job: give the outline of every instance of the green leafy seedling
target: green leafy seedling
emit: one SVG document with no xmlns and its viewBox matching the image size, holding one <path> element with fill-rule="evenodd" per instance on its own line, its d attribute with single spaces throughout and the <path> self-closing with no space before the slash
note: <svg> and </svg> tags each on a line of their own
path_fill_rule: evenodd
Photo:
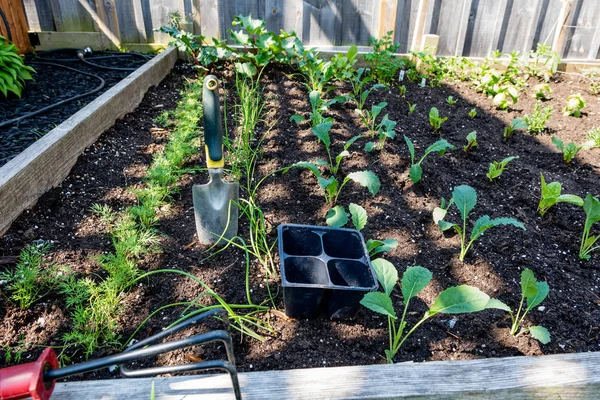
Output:
<svg viewBox="0 0 600 400">
<path fill-rule="evenodd" d="M 477 195 L 475 189 L 466 185 L 461 185 L 454 188 L 451 198 L 447 205 L 443 198 L 440 207 L 436 207 L 433 212 L 433 220 L 439 227 L 441 231 L 445 231 L 453 229 L 457 232 L 460 238 L 461 250 L 458 260 L 463 261 L 467 253 L 471 246 L 484 232 L 493 227 L 507 225 L 511 225 L 526 230 L 525 226 L 519 221 L 510 217 L 491 218 L 486 214 L 475 221 L 469 238 L 467 239 L 466 225 L 470 213 L 474 208 L 477 202 Z M 449 222 L 444 220 L 448 210 L 453 203 L 460 213 L 462 221 L 462 225 Z"/>
<path fill-rule="evenodd" d="M 411 140 L 406 136 L 404 136 L 405 141 L 409 150 L 411 157 L 411 167 L 409 173 L 410 178 L 414 183 L 418 183 L 421 180 L 423 171 L 421 165 L 421 164 L 428 155 L 436 151 L 441 157 L 445 154 L 447 150 L 453 150 L 456 148 L 444 139 L 441 139 L 435 142 L 426 149 L 424 154 L 416 164 L 415 161 L 415 149 L 413 144 Z"/>
<path fill-rule="evenodd" d="M 477 114 L 477 112 L 476 108 L 474 108 L 470 110 L 468 114 L 472 120 L 473 119 L 474 119 Z"/>
<path fill-rule="evenodd" d="M 561 194 L 562 188 L 561 184 L 558 182 L 552 182 L 546 185 L 545 179 L 542 173 L 540 173 L 541 185 L 541 198 L 537 210 L 542 217 L 553 206 L 558 203 L 567 203 L 582 207 L 584 202 L 582 198 L 578 196 L 569 194 Z"/>
<path fill-rule="evenodd" d="M 600 249 L 600 245 L 595 245 L 600 239 L 600 235 L 592 235 L 590 231 L 593 224 L 600 221 L 600 200 L 594 197 L 590 193 L 585 197 L 583 207 L 586 214 L 586 218 L 584 226 L 579 253 L 579 259 L 590 259 L 593 251 Z"/>
<path fill-rule="evenodd" d="M 516 104 L 518 100 L 518 90 L 512 86 L 508 86 L 510 87 L 502 88 L 493 98 L 493 105 L 501 110 L 507 110 L 509 105 L 509 100 L 511 100 L 512 104 Z"/>
<path fill-rule="evenodd" d="M 550 106 L 546 107 L 542 109 L 539 104 L 536 104 L 533 111 L 531 115 L 524 115 L 524 121 L 527 126 L 527 129 L 530 134 L 536 134 L 544 132 L 546 129 L 546 123 L 550 118 L 552 114 L 552 107 Z"/>
<path fill-rule="evenodd" d="M 581 117 L 581 112 L 586 106 L 586 102 L 583 97 L 579 94 L 574 94 L 569 96 L 566 100 L 566 105 L 563 111 L 563 116 L 573 116 L 578 118 Z"/>
<path fill-rule="evenodd" d="M 406 92 L 407 90 L 405 85 L 398 85 L 398 87 L 399 93 L 401 97 L 405 97 Z"/>
<path fill-rule="evenodd" d="M 466 152 L 470 152 L 473 148 L 478 146 L 477 139 L 477 135 L 476 131 L 471 131 L 466 137 L 467 144 L 462 149 Z"/>
<path fill-rule="evenodd" d="M 574 144 L 576 143 L 570 142 L 565 146 L 562 140 L 554 136 L 552 138 L 552 142 L 563 154 L 563 158 L 566 163 L 570 163 L 580 150 L 584 148 L 586 144 L 578 145 Z"/>
<path fill-rule="evenodd" d="M 552 92 L 551 88 L 550 87 L 547 83 L 542 83 L 535 86 L 534 85 L 532 97 L 536 98 L 538 100 L 548 100 L 549 96 Z"/>
<path fill-rule="evenodd" d="M 402 277 L 400 284 L 404 304 L 404 308 L 399 318 L 394 309 L 391 296 L 394 289 L 398 282 L 398 273 L 395 267 L 388 261 L 380 258 L 372 261 L 372 265 L 383 292 L 372 292 L 365 294 L 360 304 L 372 311 L 386 316 L 388 321 L 389 347 L 385 352 L 387 362 L 391 364 L 395 356 L 405 342 L 415 330 L 430 318 L 439 314 L 459 314 L 483 311 L 490 300 L 489 296 L 475 287 L 464 285 L 450 287 L 441 292 L 435 299 L 424 316 L 405 333 L 407 326 L 406 318 L 411 300 L 417 296 L 430 282 L 433 274 L 426 268 L 419 266 L 412 266 L 407 268 Z"/>
<path fill-rule="evenodd" d="M 382 240 L 368 239 L 366 244 L 369 255 L 371 258 L 380 253 L 389 252 L 398 246 L 398 241 L 394 239 L 386 239 Z M 338 205 L 328 211 L 326 218 L 326 222 L 330 227 L 340 228 L 344 226 L 349 222 L 348 215 L 342 206 Z M 356 230 L 360 231 L 367 225 L 368 217 L 366 210 L 358 204 L 352 203 L 349 205 L 350 219 L 352 224 Z"/>
<path fill-rule="evenodd" d="M 377 130 L 376 118 L 380 115 L 382 111 L 388 104 L 387 102 L 381 102 L 376 105 L 372 105 L 371 110 L 363 109 L 360 113 L 361 119 L 368 129 L 370 137 L 374 137 L 377 133 L 378 129 Z"/>
<path fill-rule="evenodd" d="M 408 114 L 409 115 L 411 115 L 415 110 L 417 105 L 416 103 L 414 104 L 409 103 L 411 102 L 407 102 L 409 107 Z"/>
<path fill-rule="evenodd" d="M 448 117 L 440 117 L 438 109 L 436 107 L 432 107 L 429 112 L 429 121 L 434 130 L 434 132 L 438 132 L 440 129 L 442 124 L 447 120 L 448 120 Z"/>
<path fill-rule="evenodd" d="M 457 102 L 458 101 L 454 99 L 453 96 L 448 96 L 446 100 L 446 101 L 450 106 L 454 106 Z"/>
<path fill-rule="evenodd" d="M 491 299 L 486 308 L 499 309 L 506 311 L 510 314 L 512 322 L 510 333 L 514 336 L 519 336 L 525 333 L 529 332 L 531 336 L 544 344 L 550 343 L 550 335 L 547 329 L 542 326 L 533 326 L 526 328 L 522 326 L 527 313 L 537 306 L 542 303 L 549 293 L 549 285 L 545 282 L 538 282 L 530 269 L 524 269 L 521 275 L 521 299 L 518 309 L 516 313 L 507 305 L 499 300 L 495 299 Z"/>
<path fill-rule="evenodd" d="M 525 122 L 523 118 L 516 118 L 512 120 L 510 125 L 504 128 L 504 132 L 503 136 L 505 141 L 508 141 L 512 135 L 515 130 L 522 129 L 528 129 L 528 125 Z"/>
<path fill-rule="evenodd" d="M 394 139 L 396 135 L 396 131 L 394 129 L 398 123 L 395 121 L 393 121 L 388 118 L 388 114 L 386 114 L 376 128 L 375 128 L 379 138 L 378 142 L 367 142 L 364 149 L 368 152 L 375 150 L 382 150 L 384 147 L 387 139 Z"/>
<path fill-rule="evenodd" d="M 328 155 L 328 161 L 329 159 L 328 167 L 331 173 L 335 175 L 339 170 L 341 162 L 344 158 L 350 156 L 350 154 L 348 150 L 353 143 L 361 137 L 360 135 L 354 137 L 344 143 L 343 150 L 333 160 L 330 149 L 331 145 L 331 140 L 329 132 L 332 127 L 333 123 L 329 121 L 320 124 L 312 128 L 312 132 L 324 146 Z M 322 161 L 318 162 L 322 164 Z"/>
<path fill-rule="evenodd" d="M 503 172 L 507 169 L 507 166 L 512 160 L 520 158 L 517 156 L 511 156 L 506 158 L 499 162 L 493 161 L 489 166 L 488 172 L 486 175 L 491 182 L 501 176 Z"/>
</svg>

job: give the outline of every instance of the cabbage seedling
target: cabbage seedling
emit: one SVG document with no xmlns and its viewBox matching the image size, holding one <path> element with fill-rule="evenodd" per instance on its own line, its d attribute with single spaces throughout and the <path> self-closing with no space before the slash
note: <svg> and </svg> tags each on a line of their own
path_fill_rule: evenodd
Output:
<svg viewBox="0 0 600 400">
<path fill-rule="evenodd" d="M 324 194 L 326 202 L 335 204 L 342 189 L 348 182 L 353 181 L 368 189 L 370 193 L 374 196 L 377 194 L 380 188 L 380 179 L 370 170 L 353 172 L 346 176 L 341 183 L 333 176 L 327 178 L 322 175 L 317 165 L 329 165 L 324 160 L 318 160 L 314 163 L 308 162 L 299 162 L 287 167 L 281 169 L 282 173 L 286 173 L 292 168 L 303 168 L 309 170 L 317 179 L 318 184 Z"/>
<path fill-rule="evenodd" d="M 366 126 L 369 131 L 369 136 L 374 137 L 378 130 L 376 124 L 376 119 L 383 109 L 387 106 L 388 102 L 381 102 L 377 105 L 372 105 L 371 110 L 361 110 L 360 115 L 361 119 Z"/>
<path fill-rule="evenodd" d="M 407 101 L 409 108 L 408 115 L 410 115 L 415 111 L 417 104 L 415 103 L 416 104 L 411 104 L 411 103 Z"/>
<path fill-rule="evenodd" d="M 466 137 L 467 145 L 464 146 L 463 149 L 466 152 L 468 152 L 473 149 L 473 148 L 478 146 L 477 139 L 477 135 L 476 131 L 471 131 Z"/>
<path fill-rule="evenodd" d="M 477 116 L 477 112 L 476 108 L 474 108 L 470 110 L 468 114 L 469 115 L 471 119 L 475 118 L 476 114 Z"/>
<path fill-rule="evenodd" d="M 541 109 L 540 105 L 536 104 L 533 111 L 531 115 L 524 115 L 524 121 L 527 126 L 528 133 L 535 134 L 543 132 L 546 128 L 546 123 L 552 115 L 552 107 L 550 106 Z"/>
<path fill-rule="evenodd" d="M 484 232 L 493 227 L 505 225 L 511 225 L 526 230 L 525 226 L 519 221 L 510 217 L 491 218 L 486 214 L 475 221 L 469 238 L 467 240 L 466 224 L 469 214 L 475 206 L 477 201 L 476 191 L 472 187 L 465 185 L 461 185 L 454 188 L 451 198 L 447 205 L 443 198 L 440 207 L 436 207 L 433 212 L 433 221 L 439 226 L 441 231 L 446 231 L 453 228 L 460 236 L 461 250 L 458 260 L 463 261 L 466 254 L 474 241 L 478 239 Z M 462 226 L 454 223 L 448 222 L 444 220 L 448 210 L 453 203 L 459 211 L 462 219 Z"/>
<path fill-rule="evenodd" d="M 509 105 L 508 100 L 512 100 L 512 104 L 516 104 L 518 100 L 518 90 L 514 87 L 510 86 L 510 87 L 500 89 L 500 91 L 494 96 L 492 101 L 494 106 L 502 110 L 507 110 Z"/>
<path fill-rule="evenodd" d="M 566 100 L 566 105 L 563 111 L 563 116 L 573 116 L 578 118 L 581 117 L 581 111 L 586 107 L 586 103 L 583 97 L 579 94 L 574 94 L 569 96 Z"/>
<path fill-rule="evenodd" d="M 388 252 L 397 247 L 398 241 L 394 239 L 390 239 L 378 240 L 370 239 L 365 243 L 370 257 L 383 252 Z M 329 210 L 326 217 L 326 222 L 330 227 L 340 228 L 346 225 L 349 221 L 348 216 L 343 206 L 338 205 Z M 366 210 L 358 204 L 350 203 L 349 208 L 352 224 L 356 230 L 360 231 L 367 225 L 368 217 Z"/>
<path fill-rule="evenodd" d="M 577 154 L 586 144 L 578 145 L 574 144 L 576 143 L 570 142 L 565 146 L 562 140 L 558 138 L 553 136 L 552 138 L 552 142 L 563 154 L 563 158 L 566 163 L 570 163 Z"/>
<path fill-rule="evenodd" d="M 454 106 L 457 102 L 458 101 L 454 99 L 453 96 L 448 96 L 446 100 L 446 101 L 450 106 Z"/>
<path fill-rule="evenodd" d="M 509 126 L 505 127 L 503 136 L 504 136 L 505 141 L 508 141 L 514 131 L 518 129 L 527 129 L 528 127 L 523 118 L 516 118 L 511 121 L 511 123 Z"/>
<path fill-rule="evenodd" d="M 381 150 L 385 147 L 385 142 L 388 138 L 390 139 L 394 139 L 396 135 L 396 131 L 394 129 L 398 122 L 393 121 L 388 118 L 388 114 L 386 114 L 376 128 L 376 132 L 378 132 L 379 139 L 378 142 L 370 142 L 366 143 L 365 148 L 366 152 L 370 152 L 376 149 Z"/>
<path fill-rule="evenodd" d="M 550 87 L 547 83 L 543 83 L 536 85 L 533 89 L 533 93 L 532 97 L 536 98 L 538 100 L 548 100 L 549 96 L 552 92 L 552 91 Z"/>
<path fill-rule="evenodd" d="M 352 85 L 353 91 L 350 97 L 356 104 L 358 110 L 362 110 L 370 93 L 374 90 L 387 87 L 386 85 L 382 84 L 376 84 L 365 90 L 362 88 L 373 80 L 373 78 L 369 76 L 363 76 L 365 72 L 365 68 L 358 68 L 354 77 L 350 81 Z"/>
<path fill-rule="evenodd" d="M 493 161 L 489 166 L 488 172 L 486 175 L 491 182 L 501 176 L 506 169 L 508 163 L 515 159 L 520 158 L 517 156 L 511 156 L 506 158 L 499 162 Z"/>
<path fill-rule="evenodd" d="M 545 282 L 538 282 L 530 269 L 525 269 L 521 274 L 521 288 L 522 294 L 518 310 L 515 314 L 509 306 L 497 299 L 491 299 L 485 308 L 500 309 L 506 311 L 510 314 L 512 322 L 510 333 L 514 336 L 519 336 L 525 333 L 529 332 L 532 336 L 543 344 L 550 343 L 550 335 L 547 329 L 542 326 L 532 326 L 526 329 L 522 326 L 524 319 L 528 312 L 540 304 L 547 296 L 549 292 L 549 285 Z"/>
<path fill-rule="evenodd" d="M 392 292 L 398 282 L 398 273 L 395 267 L 389 261 L 379 258 L 371 262 L 384 292 L 372 292 L 365 294 L 360 304 L 372 311 L 386 316 L 388 321 L 389 347 L 385 352 L 387 362 L 391 364 L 394 357 L 407 339 L 416 329 L 430 318 L 439 314 L 459 314 L 477 312 L 485 309 L 490 300 L 489 296 L 475 287 L 464 285 L 456 286 L 447 288 L 438 295 L 422 318 L 405 333 L 407 312 L 411 300 L 429 284 L 432 278 L 432 273 L 426 268 L 419 266 L 412 266 L 407 268 L 402 277 L 400 285 L 404 303 L 404 308 L 399 321 L 391 299 Z"/>
<path fill-rule="evenodd" d="M 406 91 L 407 90 L 405 85 L 399 85 L 398 88 L 399 92 L 401 97 L 405 97 Z"/>
<path fill-rule="evenodd" d="M 444 139 L 441 139 L 435 142 L 426 149 L 424 154 L 419 161 L 415 164 L 415 151 L 414 146 L 411 140 L 406 136 L 404 136 L 405 141 L 409 150 L 411 157 L 411 166 L 409 174 L 411 180 L 415 183 L 417 183 L 421 180 L 423 171 L 422 170 L 421 164 L 428 155 L 433 152 L 437 152 L 441 156 L 443 156 L 447 150 L 453 150 L 456 148 Z"/>
<path fill-rule="evenodd" d="M 591 252 L 600 249 L 600 245 L 593 246 L 600 240 L 600 234 L 595 236 L 590 234 L 590 231 L 593 224 L 600 221 L 600 201 L 589 193 L 584 200 L 583 208 L 586 214 L 586 218 L 579 253 L 579 259 L 589 259 L 591 256 Z"/>
<path fill-rule="evenodd" d="M 320 165 L 328 165 L 330 172 L 335 175 L 338 172 L 342 159 L 350 155 L 348 149 L 353 143 L 361 137 L 360 135 L 353 137 L 344 144 L 342 153 L 341 151 L 333 160 L 330 152 L 331 142 L 329 132 L 332 126 L 332 122 L 328 121 L 320 124 L 312 128 L 312 132 L 324 146 L 328 155 L 329 163 L 325 163 L 321 160 L 318 161 Z"/>
<path fill-rule="evenodd" d="M 542 173 L 540 173 L 541 185 L 541 198 L 537 210 L 540 214 L 542 216 L 555 204 L 563 202 L 576 205 L 582 207 L 584 202 L 582 198 L 578 196 L 569 194 L 561 195 L 562 187 L 559 182 L 552 182 L 546 185 L 545 179 Z"/>
<path fill-rule="evenodd" d="M 441 117 L 440 118 L 438 109 L 436 107 L 432 107 L 429 112 L 429 117 L 430 125 L 434 128 L 434 132 L 438 132 L 440 129 L 442 124 L 447 120 L 448 120 L 448 117 Z"/>
</svg>

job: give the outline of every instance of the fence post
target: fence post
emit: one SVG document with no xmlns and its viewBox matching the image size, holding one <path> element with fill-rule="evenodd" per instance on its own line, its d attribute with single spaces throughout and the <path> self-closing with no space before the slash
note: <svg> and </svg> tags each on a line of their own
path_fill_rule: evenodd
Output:
<svg viewBox="0 0 600 400">
<path fill-rule="evenodd" d="M 422 38 L 423 38 L 429 0 L 420 0 L 417 15 L 413 37 L 412 42 L 410 48 L 411 51 L 420 51 L 419 47 L 422 43 Z"/>
<path fill-rule="evenodd" d="M 106 24 L 102 18 L 93 10 L 89 3 L 85 0 L 79 0 L 79 2 L 82 6 L 90 15 L 94 21 L 100 29 L 109 39 L 115 46 L 117 49 L 121 49 L 121 44 L 120 40 L 112 31 Z M 118 23 L 116 19 L 116 8 L 112 7 L 114 11 L 114 19 L 117 29 L 118 34 Z M 102 9 L 104 13 L 103 4 L 97 9 Z M 114 3 L 111 4 L 114 6 Z"/>
<path fill-rule="evenodd" d="M 398 0 L 381 0 L 380 9 L 380 14 L 378 30 L 378 38 L 380 39 L 387 34 L 387 32 L 396 30 L 396 20 L 397 16 Z"/>
<path fill-rule="evenodd" d="M 552 46 L 552 50 L 557 53 L 562 57 L 562 50 L 566 34 L 566 22 L 569 16 L 573 0 L 563 0 L 563 4 L 557 21 L 557 27 L 553 41 Z"/>
</svg>

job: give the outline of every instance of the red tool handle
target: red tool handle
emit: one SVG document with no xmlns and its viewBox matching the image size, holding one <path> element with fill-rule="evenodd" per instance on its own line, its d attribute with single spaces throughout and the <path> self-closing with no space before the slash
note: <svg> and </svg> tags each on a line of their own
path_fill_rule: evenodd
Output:
<svg viewBox="0 0 600 400">
<path fill-rule="evenodd" d="M 48 400 L 54 388 L 54 382 L 44 382 L 43 377 L 44 372 L 51 369 L 55 369 L 59 367 L 58 360 L 54 351 L 52 348 L 47 348 L 42 353 L 38 359 L 34 362 L 0 369 L 0 400 L 10 400 L 23 399 L 31 397 L 35 400 Z"/>
</svg>

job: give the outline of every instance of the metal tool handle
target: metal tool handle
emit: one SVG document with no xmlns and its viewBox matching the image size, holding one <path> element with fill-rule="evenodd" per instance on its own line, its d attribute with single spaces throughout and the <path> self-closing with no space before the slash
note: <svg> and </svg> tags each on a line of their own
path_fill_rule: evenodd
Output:
<svg viewBox="0 0 600 400">
<path fill-rule="evenodd" d="M 35 362 L 0 369 L 0 400 L 10 400 L 23 399 L 31 397 L 35 400 L 48 400 L 50 397 L 54 388 L 54 381 L 44 381 L 44 372 L 48 370 L 58 368 L 59 364 L 55 353 L 52 348 L 46 348 Z"/>
<path fill-rule="evenodd" d="M 203 91 L 203 116 L 205 144 L 208 168 L 223 168 L 224 164 L 223 149 L 223 133 L 222 128 L 220 104 L 217 78 L 213 75 L 209 75 L 204 78 Z"/>
</svg>

